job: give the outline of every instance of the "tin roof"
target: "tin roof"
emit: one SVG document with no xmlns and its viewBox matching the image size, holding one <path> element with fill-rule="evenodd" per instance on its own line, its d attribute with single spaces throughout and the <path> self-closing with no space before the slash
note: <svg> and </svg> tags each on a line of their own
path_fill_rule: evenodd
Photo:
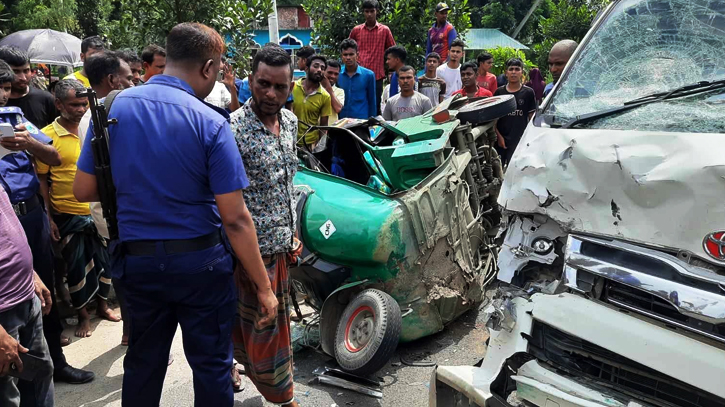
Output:
<svg viewBox="0 0 725 407">
<path fill-rule="evenodd" d="M 508 47 L 521 50 L 527 50 L 529 48 L 521 43 L 496 29 L 492 28 L 469 29 L 465 35 L 466 49 L 470 50 L 472 49 L 476 50 L 485 49 L 489 50 L 501 47 Z"/>
</svg>

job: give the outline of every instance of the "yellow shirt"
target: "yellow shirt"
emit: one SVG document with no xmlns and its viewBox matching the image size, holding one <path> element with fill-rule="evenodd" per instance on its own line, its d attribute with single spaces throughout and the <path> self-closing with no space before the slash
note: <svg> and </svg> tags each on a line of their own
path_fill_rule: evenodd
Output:
<svg viewBox="0 0 725 407">
<path fill-rule="evenodd" d="M 80 81 L 86 88 L 90 88 L 91 87 L 89 81 L 89 79 L 79 71 L 77 71 L 72 74 L 65 77 L 64 79 L 75 79 Z"/>
<path fill-rule="evenodd" d="M 320 85 L 317 90 L 309 94 L 305 94 L 303 85 L 304 77 L 296 82 L 292 92 L 293 98 L 292 110 L 299 120 L 309 125 L 313 125 L 318 123 L 320 118 L 330 116 L 332 111 L 331 104 L 331 97 Z M 320 137 L 319 130 L 308 132 L 304 141 L 309 145 L 316 144 Z M 298 123 L 298 144 L 303 145 L 301 138 L 307 132 L 308 126 L 302 123 Z"/>
<path fill-rule="evenodd" d="M 81 142 L 78 136 L 69 132 L 58 123 L 58 118 L 54 122 L 42 129 L 42 132 L 53 140 L 53 145 L 61 156 L 61 165 L 51 167 L 37 160 L 35 161 L 37 174 L 49 174 L 49 178 L 52 182 L 50 193 L 50 199 L 53 210 L 60 213 L 79 215 L 90 215 L 89 204 L 78 202 L 74 196 L 72 188 L 77 168 L 77 162 L 81 149 Z"/>
</svg>

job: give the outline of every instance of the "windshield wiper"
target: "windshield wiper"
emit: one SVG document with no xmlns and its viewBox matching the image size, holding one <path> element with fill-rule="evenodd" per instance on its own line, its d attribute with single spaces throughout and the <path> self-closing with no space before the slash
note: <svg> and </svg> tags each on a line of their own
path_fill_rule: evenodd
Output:
<svg viewBox="0 0 725 407">
<path fill-rule="evenodd" d="M 566 123 L 562 124 L 560 128 L 571 128 L 575 126 L 588 123 L 603 118 L 619 114 L 646 105 L 663 101 L 706 92 L 719 89 L 725 88 L 725 79 L 715 81 L 704 81 L 679 87 L 669 91 L 656 93 L 628 101 L 617 107 L 580 115 Z"/>
</svg>

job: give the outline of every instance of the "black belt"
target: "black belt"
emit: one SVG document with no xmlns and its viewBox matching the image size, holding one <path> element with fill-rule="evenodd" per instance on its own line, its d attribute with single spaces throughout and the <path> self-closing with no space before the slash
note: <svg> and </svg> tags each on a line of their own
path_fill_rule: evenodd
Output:
<svg viewBox="0 0 725 407">
<path fill-rule="evenodd" d="M 15 213 L 18 217 L 24 216 L 41 205 L 41 202 L 37 195 L 35 195 L 27 201 L 22 201 L 12 205 L 13 209 Z"/>
<path fill-rule="evenodd" d="M 156 254 L 156 247 L 158 242 L 162 243 L 166 254 L 175 254 L 193 252 L 210 248 L 223 242 L 220 231 L 216 231 L 207 235 L 191 239 L 170 240 L 160 241 L 141 241 L 123 242 L 122 249 L 125 254 L 133 256 L 152 256 Z"/>
</svg>

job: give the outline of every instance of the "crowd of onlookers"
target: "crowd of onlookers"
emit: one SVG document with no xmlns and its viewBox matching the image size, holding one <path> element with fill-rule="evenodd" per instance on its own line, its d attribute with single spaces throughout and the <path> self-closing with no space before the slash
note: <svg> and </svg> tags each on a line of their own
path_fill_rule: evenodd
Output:
<svg viewBox="0 0 725 407">
<path fill-rule="evenodd" d="M 377 22 L 378 0 L 364 0 L 362 6 L 365 22 L 353 28 L 349 37 L 339 44 L 339 58 L 320 55 L 307 45 L 296 52 L 296 68 L 306 75 L 289 83 L 272 86 L 256 72 L 256 83 L 250 83 L 258 68 L 258 60 L 276 69 L 289 58 L 280 47 L 264 47 L 257 56 L 251 77 L 237 78 L 231 65 L 222 60 L 209 92 L 199 92 L 177 79 L 196 55 L 177 54 L 174 74 L 163 75 L 167 64 L 166 49 L 152 43 L 139 54 L 131 50 L 110 51 L 99 36 L 83 39 L 81 49 L 83 68 L 57 81 L 43 67 L 32 69 L 28 54 L 17 48 L 0 46 L 0 124 L 10 124 L 12 133 L 0 137 L 0 245 L 0 405 L 17 405 L 21 393 L 40 400 L 35 405 L 52 405 L 52 381 L 80 384 L 93 380 L 94 373 L 70 366 L 61 349 L 73 339 L 64 336 L 59 305 L 65 304 L 77 314 L 76 338 L 92 336 L 90 308 L 101 318 L 124 324 L 121 345 L 128 345 L 131 329 L 123 284 L 110 272 L 109 233 L 99 204 L 78 201 L 78 162 L 91 126 L 88 88 L 102 102 L 117 91 L 152 83 L 159 85 L 154 89 L 180 89 L 194 97 L 200 95 L 226 119 L 232 112 L 232 128 L 247 169 L 268 165 L 288 165 L 264 162 L 250 147 L 261 141 L 247 139 L 252 133 L 275 140 L 258 120 L 279 120 L 276 129 L 279 134 L 293 133 L 297 146 L 308 148 L 321 162 L 329 165 L 332 156 L 324 127 L 343 119 L 365 119 L 381 115 L 384 120 L 395 121 L 422 115 L 452 95 L 473 98 L 514 95 L 518 110 L 497 120 L 498 149 L 504 163 L 509 160 L 531 116 L 554 83 L 546 84 L 537 68 L 530 71 L 524 85 L 524 63 L 516 57 L 506 61 L 503 79 L 492 74 L 493 56 L 487 52 L 465 63 L 465 45 L 447 19 L 449 7 L 441 2 L 435 8 L 436 22 L 428 31 L 424 72 L 420 75 L 408 64 L 406 48 L 396 44 L 390 28 Z M 19 344 L 23 341 L 45 365 L 31 386 L 6 376 L 20 361 L 18 354 L 29 351 Z M 562 41 L 551 49 L 548 67 L 556 83 L 577 45 L 572 41 Z M 161 133 L 167 131 L 171 119 L 193 121 L 179 114 L 166 115 L 148 110 L 136 112 L 135 118 L 150 116 L 144 126 Z M 281 115 L 263 113 L 276 97 L 277 87 L 284 87 L 281 103 L 289 110 Z M 108 306 L 108 296 L 112 286 L 119 299 L 121 316 Z M 158 90 L 143 93 L 164 99 Z M 203 80 L 207 82 L 208 64 L 203 66 Z M 182 50 L 185 41 L 181 35 L 176 48 Z M 19 239 L 21 228 L 27 238 L 27 245 Z M 195 28 L 203 38 L 209 28 Z M 281 200 L 281 212 L 289 209 Z"/>
</svg>

